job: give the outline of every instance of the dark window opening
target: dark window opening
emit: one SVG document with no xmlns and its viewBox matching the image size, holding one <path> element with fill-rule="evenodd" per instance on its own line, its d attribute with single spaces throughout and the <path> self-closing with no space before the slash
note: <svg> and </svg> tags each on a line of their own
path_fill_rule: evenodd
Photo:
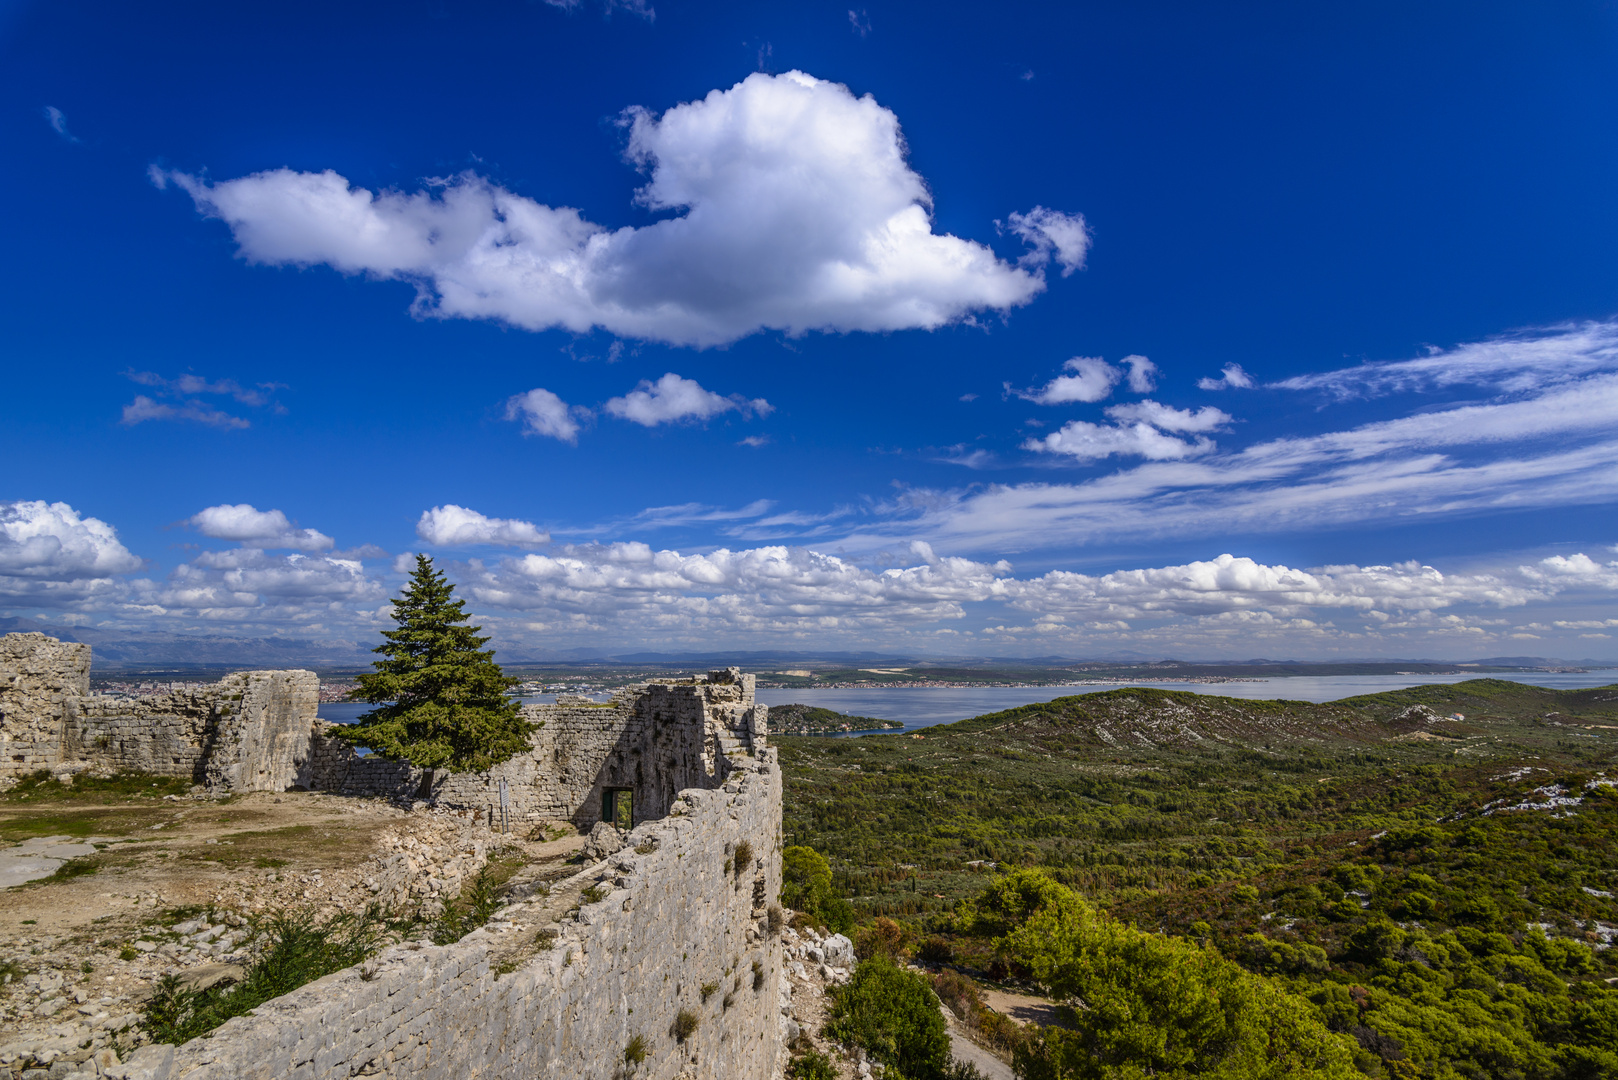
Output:
<svg viewBox="0 0 1618 1080">
<path fill-rule="evenodd" d="M 601 818 L 624 830 L 631 829 L 634 824 L 632 788 L 607 788 L 603 790 Z"/>
</svg>

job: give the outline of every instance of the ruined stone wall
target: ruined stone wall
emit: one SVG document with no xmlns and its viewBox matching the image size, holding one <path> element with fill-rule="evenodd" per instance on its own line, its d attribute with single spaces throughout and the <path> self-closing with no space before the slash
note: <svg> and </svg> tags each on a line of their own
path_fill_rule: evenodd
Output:
<svg viewBox="0 0 1618 1080">
<path fill-rule="evenodd" d="M 318 711 L 318 678 L 309 670 L 238 672 L 205 687 L 131 699 L 89 694 L 90 646 L 61 642 L 42 634 L 10 634 L 0 638 L 0 777 L 26 775 L 42 769 L 70 774 L 81 771 L 137 772 L 188 779 L 220 791 L 284 790 L 296 782 L 310 751 L 310 732 Z"/>
<path fill-rule="evenodd" d="M 61 642 L 38 632 L 0 636 L 0 777 L 27 775 L 60 763 L 64 729 L 79 700 L 87 697 L 91 652 L 89 645 Z"/>
<path fill-rule="evenodd" d="M 490 970 L 490 946 L 507 934 L 533 935 L 519 905 L 453 946 L 394 946 L 369 963 L 327 977 L 228 1022 L 210 1036 L 178 1047 L 144 1047 L 123 1067 L 149 1080 L 232 1080 L 343 1080 L 355 1076 L 406 1076 L 419 1080 L 547 1076 L 602 1080 L 625 1075 L 624 1050 L 635 1036 L 644 1038 L 649 1055 L 631 1074 L 647 1080 L 769 1080 L 782 1050 L 779 1002 L 782 955 L 779 941 L 768 933 L 762 898 L 776 896 L 780 883 L 781 774 L 773 750 L 738 761 L 719 789 L 682 791 L 665 818 L 636 826 L 625 849 L 599 866 L 605 895 L 561 923 L 556 944 L 502 975 Z M 700 1021 L 683 1043 L 672 1032 L 680 1009 L 690 1009 Z M 744 840 L 754 854 L 738 872 L 732 861 Z M 699 987 L 707 981 L 721 987 L 704 1001 Z"/>
<path fill-rule="evenodd" d="M 61 762 L 99 770 L 146 773 L 184 778 L 221 792 L 282 791 L 295 784 L 309 749 L 309 733 L 318 709 L 318 677 L 311 671 L 237 672 L 207 687 L 130 700 L 99 696 L 81 699 L 77 716 L 68 722 Z"/>
<path fill-rule="evenodd" d="M 360 755 L 328 736 L 329 728 L 317 729 L 300 783 L 312 789 L 367 796 L 429 798 L 441 805 L 485 811 L 498 805 L 499 779 L 507 780 L 512 821 L 570 821 L 584 830 L 600 820 L 604 790 L 617 787 L 633 791 L 635 821 L 663 817 L 681 789 L 715 787 L 724 779 L 731 760 L 765 742 L 767 709 L 754 701 L 754 677 L 731 668 L 691 680 L 653 683 L 616 692 L 607 704 L 566 697 L 553 704 L 524 705 L 523 716 L 541 725 L 532 737 L 531 749 L 488 771 L 473 773 L 436 772 L 430 786 L 424 786 L 424 770 Z"/>
</svg>

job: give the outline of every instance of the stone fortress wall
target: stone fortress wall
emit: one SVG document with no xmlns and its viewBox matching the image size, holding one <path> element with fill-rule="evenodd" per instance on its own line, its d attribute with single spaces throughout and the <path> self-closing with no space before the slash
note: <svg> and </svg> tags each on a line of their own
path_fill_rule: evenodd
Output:
<svg viewBox="0 0 1618 1080">
<path fill-rule="evenodd" d="M 584 1080 L 765 1080 L 779 1073 L 786 1020 L 781 1011 L 781 939 L 770 933 L 763 899 L 779 892 L 781 776 L 773 748 L 736 762 L 718 789 L 684 791 L 662 819 L 642 822 L 627 836 L 627 846 L 599 866 L 604 896 L 561 923 L 555 944 L 504 975 L 490 969 L 490 947 L 506 934 L 534 934 L 519 908 L 498 912 L 495 921 L 451 946 L 395 945 L 364 965 L 313 982 L 181 1047 L 144 1046 L 114 1071 L 139 1080 L 336 1080 L 359 1076 L 457 1080 L 465 1078 L 574 1077 Z M 680 1041 L 673 1026 L 681 1009 L 698 1017 L 696 1030 Z M 625 1063 L 624 1052 L 637 1036 L 645 1040 L 646 1060 L 637 1067 Z M 744 840 L 754 853 L 739 873 L 731 860 Z M 702 986 L 710 981 L 720 988 L 704 998 Z"/>
<path fill-rule="evenodd" d="M 767 738 L 767 709 L 755 703 L 753 677 L 734 668 L 620 691 L 604 705 L 577 698 L 523 708 L 539 724 L 529 751 L 484 774 L 427 772 L 358 755 L 318 719 L 318 679 L 307 670 L 234 673 L 212 686 L 132 701 L 89 694 L 90 649 L 32 633 L 0 637 L 0 782 L 46 769 L 64 778 L 82 772 L 136 771 L 190 778 L 215 793 L 315 789 L 357 795 L 428 799 L 438 805 L 485 811 L 498 804 L 499 780 L 507 780 L 513 820 L 567 820 L 584 829 L 601 821 L 607 792 L 628 791 L 635 819 L 625 847 L 596 867 L 601 897 L 563 920 L 556 941 L 510 971 L 491 971 L 490 947 L 503 933 L 535 934 L 518 904 L 454 946 L 395 946 L 361 967 L 327 976 L 181 1047 L 144 1047 L 117 1071 L 133 1080 L 352 1076 L 473 1077 L 559 1076 L 675 1079 L 768 1078 L 778 1070 L 785 1022 L 779 1008 L 781 946 L 769 930 L 765 905 L 780 889 L 781 773 Z M 683 1041 L 674 1037 L 674 1016 L 684 1008 L 699 1016 L 698 1028 Z M 646 1063 L 628 1071 L 623 1052 L 637 1035 L 646 1040 Z M 699 988 L 710 981 L 722 987 L 705 999 Z"/>
</svg>

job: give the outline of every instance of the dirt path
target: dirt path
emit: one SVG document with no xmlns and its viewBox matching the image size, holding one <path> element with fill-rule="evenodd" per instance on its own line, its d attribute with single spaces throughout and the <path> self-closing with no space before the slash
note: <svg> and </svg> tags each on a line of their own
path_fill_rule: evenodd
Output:
<svg viewBox="0 0 1618 1080">
<path fill-rule="evenodd" d="M 1058 1021 L 1057 1004 L 1047 999 L 1032 995 L 1015 994 L 995 989 L 982 989 L 984 1002 L 992 1009 L 1022 1024 L 1034 1023 L 1043 1026 L 1060 1026 Z"/>
</svg>

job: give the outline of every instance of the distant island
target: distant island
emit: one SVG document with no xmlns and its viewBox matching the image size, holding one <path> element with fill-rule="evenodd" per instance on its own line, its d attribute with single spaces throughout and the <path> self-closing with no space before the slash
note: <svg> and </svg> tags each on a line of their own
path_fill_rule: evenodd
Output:
<svg viewBox="0 0 1618 1080">
<path fill-rule="evenodd" d="M 903 730 L 903 722 L 844 714 L 828 709 L 794 703 L 769 707 L 769 726 L 772 735 L 804 735 Z"/>
</svg>

